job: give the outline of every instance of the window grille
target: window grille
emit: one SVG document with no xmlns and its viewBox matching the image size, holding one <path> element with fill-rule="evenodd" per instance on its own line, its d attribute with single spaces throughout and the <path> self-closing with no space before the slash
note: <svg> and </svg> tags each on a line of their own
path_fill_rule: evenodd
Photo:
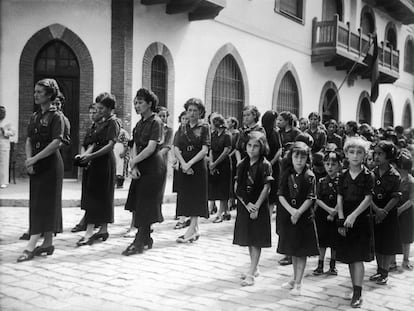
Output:
<svg viewBox="0 0 414 311">
<path fill-rule="evenodd" d="M 412 39 L 408 39 L 405 46 L 404 57 L 404 70 L 409 73 L 414 74 L 414 40 Z"/>
<path fill-rule="evenodd" d="M 330 120 L 331 119 L 338 120 L 338 100 L 337 95 L 334 89 L 328 89 L 325 94 L 322 110 L 322 123 L 324 123 Z"/>
<path fill-rule="evenodd" d="M 361 103 L 359 112 L 359 116 L 358 121 L 360 124 L 367 123 L 367 124 L 371 124 L 371 112 L 370 103 L 368 98 L 364 98 Z"/>
<path fill-rule="evenodd" d="M 227 54 L 219 64 L 213 81 L 212 96 L 212 112 L 217 112 L 221 114 L 226 118 L 233 116 L 237 118 L 241 123 L 242 119 L 242 111 L 244 104 L 244 89 L 242 76 L 239 68 L 233 56 Z"/>
<path fill-rule="evenodd" d="M 280 112 L 285 111 L 289 111 L 299 117 L 299 98 L 297 85 L 295 79 L 289 70 L 282 79 L 279 89 L 278 93 L 277 106 L 277 111 Z"/>
<path fill-rule="evenodd" d="M 156 55 L 153 59 L 151 66 L 151 89 L 158 97 L 160 106 L 167 107 L 167 89 L 168 85 L 167 78 L 168 71 L 166 62 L 163 56 Z"/>
<path fill-rule="evenodd" d="M 412 118 L 411 120 L 412 115 L 411 108 L 409 103 L 407 103 L 405 108 L 404 110 L 403 119 L 403 123 L 402 123 L 404 128 L 411 128 L 412 126 Z"/>
<path fill-rule="evenodd" d="M 303 0 L 280 0 L 280 12 L 287 14 L 287 15 L 295 17 L 301 20 L 303 19 Z"/>
</svg>

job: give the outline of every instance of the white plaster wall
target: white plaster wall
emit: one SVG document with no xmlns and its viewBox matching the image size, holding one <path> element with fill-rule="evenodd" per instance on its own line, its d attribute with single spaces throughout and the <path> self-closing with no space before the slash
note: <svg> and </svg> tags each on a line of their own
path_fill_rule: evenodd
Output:
<svg viewBox="0 0 414 311">
<path fill-rule="evenodd" d="M 30 37 L 43 28 L 55 23 L 59 23 L 74 32 L 87 46 L 91 55 L 94 67 L 94 94 L 104 91 L 110 91 L 111 83 L 111 0 L 105 0 L 15 0 L 0 0 L 0 103 L 6 107 L 9 121 L 17 128 L 18 118 L 19 63 L 22 50 Z"/>
<path fill-rule="evenodd" d="M 218 50 L 227 43 L 232 43 L 240 54 L 247 72 L 250 98 L 249 103 L 258 106 L 260 111 L 271 110 L 274 85 L 277 75 L 285 63 L 292 62 L 299 76 L 303 102 L 300 115 L 306 116 L 313 111 L 319 111 L 319 104 L 322 88 L 327 81 L 332 81 L 339 87 L 346 75 L 346 71 L 337 71 L 332 67 L 325 67 L 322 62 L 312 64 L 310 60 L 311 46 L 311 19 L 315 16 L 321 17 L 322 0 L 307 5 L 306 25 L 301 25 L 273 12 L 274 1 L 249 1 L 235 0 L 227 2 L 227 6 L 214 21 L 206 21 L 188 22 L 187 14 L 167 15 L 165 11 L 165 5 L 148 6 L 136 5 L 134 23 L 134 48 L 133 93 L 142 85 L 142 62 L 145 50 L 153 42 L 160 41 L 170 49 L 175 65 L 175 115 L 172 116 L 175 129 L 177 125 L 177 116 L 183 109 L 184 102 L 191 97 L 199 97 L 204 100 L 205 94 L 206 77 L 211 61 Z M 380 85 L 380 95 L 376 103 L 372 105 L 372 124 L 377 127 L 382 126 L 382 102 L 388 92 L 395 93 L 394 114 L 395 125 L 401 123 L 403 105 L 408 97 L 413 104 L 413 91 L 412 75 L 404 75 L 400 69 L 402 79 L 395 85 Z M 370 81 L 358 78 L 352 87 L 345 82 L 339 92 L 340 101 L 339 116 L 342 121 L 355 120 L 357 116 L 358 99 L 363 90 L 370 92 Z M 377 17 L 377 22 L 385 30 L 386 20 Z M 138 118 L 133 111 L 133 125 Z M 357 3 L 358 7 L 362 8 L 361 3 Z M 346 6 L 345 12 L 351 10 Z"/>
</svg>

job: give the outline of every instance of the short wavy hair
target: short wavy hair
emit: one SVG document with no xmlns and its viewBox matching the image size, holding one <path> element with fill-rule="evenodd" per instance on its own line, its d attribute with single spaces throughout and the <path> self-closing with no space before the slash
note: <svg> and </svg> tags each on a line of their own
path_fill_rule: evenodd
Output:
<svg viewBox="0 0 414 311">
<path fill-rule="evenodd" d="M 36 85 L 42 86 L 45 90 L 46 91 L 46 95 L 51 95 L 50 100 L 53 101 L 55 100 L 59 92 L 60 92 L 59 87 L 55 79 L 45 78 L 47 79 L 42 79 L 36 82 L 35 86 Z"/>
<path fill-rule="evenodd" d="M 352 147 L 361 148 L 367 155 L 369 148 L 370 150 L 371 143 L 368 141 L 359 136 L 355 136 L 351 137 L 347 137 L 344 145 L 343 150 L 345 153 Z"/>
<path fill-rule="evenodd" d="M 255 123 L 256 122 L 258 122 L 260 118 L 261 115 L 257 107 L 253 105 L 248 105 L 243 108 L 243 112 L 246 111 L 250 111 L 254 116 Z"/>
<path fill-rule="evenodd" d="M 112 110 L 115 109 L 116 101 L 116 99 L 114 95 L 107 92 L 103 92 L 98 95 L 95 100 L 96 103 L 99 103 L 108 108 Z"/>
<path fill-rule="evenodd" d="M 202 100 L 198 98 L 191 98 L 187 100 L 184 105 L 185 110 L 187 111 L 190 106 L 196 106 L 200 113 L 200 119 L 203 119 L 205 116 L 205 111 L 206 113 L 205 107 L 203 104 Z"/>
<path fill-rule="evenodd" d="M 259 142 L 260 146 L 260 156 L 266 156 L 269 152 L 269 147 L 267 139 L 264 133 L 257 131 L 253 131 L 249 133 L 248 137 L 248 141 L 252 140 L 256 140 Z M 247 148 L 247 143 L 246 146 Z"/>
<path fill-rule="evenodd" d="M 135 98 L 141 98 L 148 103 L 151 103 L 151 111 L 156 112 L 158 106 L 159 100 L 156 94 L 150 90 L 149 90 L 145 88 L 140 88 L 137 92 Z"/>
</svg>

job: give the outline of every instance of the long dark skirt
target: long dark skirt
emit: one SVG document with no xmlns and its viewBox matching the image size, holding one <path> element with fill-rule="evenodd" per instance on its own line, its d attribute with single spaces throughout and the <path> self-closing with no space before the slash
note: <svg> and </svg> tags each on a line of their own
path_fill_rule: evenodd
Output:
<svg viewBox="0 0 414 311">
<path fill-rule="evenodd" d="M 414 234 L 413 209 L 411 206 L 410 208 L 403 212 L 399 217 L 399 222 L 401 241 L 402 243 L 407 244 L 413 243 L 414 239 Z"/>
<path fill-rule="evenodd" d="M 130 186 L 125 209 L 135 213 L 135 227 L 140 227 L 147 226 L 154 223 L 163 221 L 163 218 L 161 208 L 164 192 L 166 176 L 166 165 L 161 156 L 157 153 L 156 153 L 138 164 L 138 168 L 141 174 L 140 179 L 132 179 Z"/>
<path fill-rule="evenodd" d="M 55 153 L 46 158 L 42 159 L 41 162 L 48 165 L 40 165 L 45 168 L 41 171 L 30 176 L 30 216 L 29 231 L 30 235 L 40 234 L 46 232 L 61 232 L 62 216 L 62 192 L 63 170 L 63 162 L 59 152 L 55 152 Z"/>
<path fill-rule="evenodd" d="M 208 178 L 208 200 L 228 200 L 230 196 L 231 184 L 231 163 L 229 157 L 220 163 L 217 167 L 215 174 L 209 173 Z"/>
<path fill-rule="evenodd" d="M 186 174 L 181 171 L 177 172 L 180 185 L 178 186 L 177 201 L 177 216 L 198 216 L 207 218 L 209 217 L 208 208 L 208 193 L 207 168 L 205 160 L 201 160 L 192 166 L 194 173 L 193 175 Z"/>
<path fill-rule="evenodd" d="M 85 187 L 81 190 L 83 190 L 81 201 L 82 208 L 86 210 L 85 219 L 87 224 L 94 224 L 113 223 L 114 215 L 114 198 L 115 176 L 115 171 L 116 165 L 113 151 L 100 157 L 93 159 L 88 169 L 84 171 Z"/>
<path fill-rule="evenodd" d="M 402 247 L 400 235 L 400 231 L 398 221 L 397 209 L 395 208 L 389 212 L 389 213 L 381 223 L 375 225 L 374 238 L 375 236 L 375 252 L 380 254 L 387 255 L 393 255 L 402 253 Z"/>
</svg>

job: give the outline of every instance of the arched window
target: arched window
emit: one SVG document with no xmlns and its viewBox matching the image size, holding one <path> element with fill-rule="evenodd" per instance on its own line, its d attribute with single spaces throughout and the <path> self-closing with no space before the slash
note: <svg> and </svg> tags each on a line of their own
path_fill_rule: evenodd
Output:
<svg viewBox="0 0 414 311">
<path fill-rule="evenodd" d="M 371 124 L 371 109 L 369 97 L 364 97 L 360 103 L 359 111 L 358 116 L 358 121 L 361 125 L 362 124 L 364 123 Z"/>
<path fill-rule="evenodd" d="M 408 72 L 409 73 L 414 74 L 414 40 L 412 36 L 408 37 L 405 44 L 404 55 L 404 71 Z"/>
<path fill-rule="evenodd" d="M 385 41 L 388 46 L 392 46 L 393 50 L 397 50 L 397 33 L 395 25 L 391 22 L 389 22 L 386 27 L 385 36 Z"/>
<path fill-rule="evenodd" d="M 389 126 L 393 126 L 394 122 L 393 111 L 391 99 L 388 99 L 384 110 L 384 115 L 383 120 L 384 120 L 383 124 L 384 128 L 388 127 Z"/>
<path fill-rule="evenodd" d="M 220 61 L 214 77 L 212 91 L 212 107 L 211 111 L 220 113 L 226 118 L 232 116 L 236 117 L 240 122 L 242 119 L 242 111 L 244 104 L 244 91 L 242 75 L 236 61 L 232 55 L 228 54 Z"/>
<path fill-rule="evenodd" d="M 61 41 L 57 40 L 53 40 L 45 45 L 39 52 L 34 63 L 34 82 L 44 78 L 52 78 L 56 80 L 62 93 L 66 99 L 63 108 L 64 115 L 69 119 L 71 127 L 71 145 L 62 147 L 61 151 L 64 163 L 64 178 L 77 178 L 77 167 L 73 166 L 72 161 L 73 157 L 78 153 L 79 141 L 79 108 L 80 86 L 80 69 L 78 61 L 74 53 L 71 48 Z"/>
<path fill-rule="evenodd" d="M 168 73 L 167 64 L 163 56 L 157 55 L 152 59 L 151 70 L 151 89 L 158 97 L 159 101 L 159 105 L 162 106 L 167 107 L 167 89 L 168 91 L 167 81 Z"/>
<path fill-rule="evenodd" d="M 281 81 L 278 93 L 277 104 L 277 112 L 285 111 L 289 111 L 299 117 L 299 99 L 298 88 L 294 77 L 289 70 L 284 76 Z"/>
<path fill-rule="evenodd" d="M 361 19 L 360 26 L 362 30 L 362 33 L 366 34 L 366 35 L 374 33 L 375 29 L 375 16 L 373 11 L 370 7 L 366 6 L 362 9 L 361 15 Z"/>
<path fill-rule="evenodd" d="M 404 128 L 411 128 L 412 126 L 412 114 L 410 102 L 407 99 L 403 113 L 402 124 Z"/>
<path fill-rule="evenodd" d="M 343 11 L 342 0 L 324 0 L 323 2 L 323 6 L 322 19 L 325 20 L 333 20 L 336 13 L 337 14 L 338 14 L 340 22 L 341 21 L 343 21 Z"/>
</svg>

